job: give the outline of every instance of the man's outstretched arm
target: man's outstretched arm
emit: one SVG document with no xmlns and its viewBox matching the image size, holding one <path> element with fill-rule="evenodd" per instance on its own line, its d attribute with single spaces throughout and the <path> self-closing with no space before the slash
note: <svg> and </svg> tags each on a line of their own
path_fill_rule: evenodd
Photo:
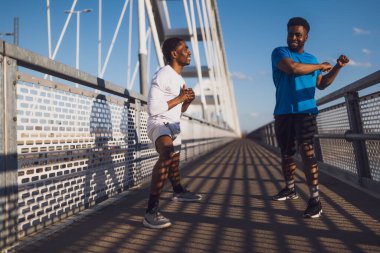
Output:
<svg viewBox="0 0 380 253">
<path fill-rule="evenodd" d="M 342 67 L 346 66 L 348 64 L 349 60 L 346 55 L 341 55 L 337 60 L 337 62 L 335 66 L 325 75 L 324 75 L 320 78 L 318 78 L 317 83 L 317 88 L 321 90 L 325 89 L 326 88 L 330 85 L 332 84 Z"/>
</svg>

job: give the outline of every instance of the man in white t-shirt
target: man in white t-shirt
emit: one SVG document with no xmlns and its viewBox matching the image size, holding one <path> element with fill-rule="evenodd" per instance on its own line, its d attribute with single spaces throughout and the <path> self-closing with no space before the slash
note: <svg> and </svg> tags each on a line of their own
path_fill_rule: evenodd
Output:
<svg viewBox="0 0 380 253">
<path fill-rule="evenodd" d="M 173 189 L 173 200 L 180 201 L 197 201 L 201 200 L 202 196 L 188 191 L 181 185 L 180 180 L 179 166 L 181 141 L 180 136 L 180 118 L 183 112 L 185 112 L 195 97 L 193 90 L 190 88 L 186 88 L 185 82 L 181 75 L 184 66 L 189 65 L 191 60 L 191 53 L 183 39 L 177 38 L 169 38 L 163 44 L 162 49 L 167 65 L 158 70 L 154 75 L 151 84 L 148 97 L 148 113 L 149 115 L 147 128 L 148 136 L 155 145 L 156 149 L 159 154 L 159 159 L 153 168 L 148 205 L 144 218 L 143 224 L 147 227 L 152 228 L 163 228 L 171 226 L 170 220 L 164 217 L 158 210 L 160 194 L 164 186 L 166 180 L 169 176 Z"/>
</svg>

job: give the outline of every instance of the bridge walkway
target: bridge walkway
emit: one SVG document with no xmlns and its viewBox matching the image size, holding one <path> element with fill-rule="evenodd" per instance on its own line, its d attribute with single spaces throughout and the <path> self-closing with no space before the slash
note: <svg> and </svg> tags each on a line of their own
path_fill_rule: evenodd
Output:
<svg viewBox="0 0 380 253">
<path fill-rule="evenodd" d="M 303 219 L 302 214 L 306 206 L 308 191 L 302 171 L 298 170 L 296 180 L 300 199 L 283 202 L 272 201 L 270 197 L 283 187 L 280 163 L 280 157 L 256 143 L 247 139 L 234 141 L 196 161 L 187 164 L 183 169 L 183 183 L 193 190 L 203 194 L 204 200 L 198 203 L 180 203 L 171 201 L 170 186 L 166 187 L 161 200 L 161 211 L 173 221 L 173 227 L 162 230 L 154 230 L 143 227 L 142 220 L 148 194 L 147 186 L 140 189 L 132 190 L 120 197 L 108 200 L 109 204 L 75 217 L 63 223 L 47 229 L 38 236 L 31 237 L 21 242 L 18 252 L 53 252 L 57 253 L 70 252 L 93 253 L 106 252 L 264 252 L 380 252 L 380 200 L 336 179 L 320 172 L 322 205 L 324 212 L 322 217 L 317 219 Z"/>
</svg>

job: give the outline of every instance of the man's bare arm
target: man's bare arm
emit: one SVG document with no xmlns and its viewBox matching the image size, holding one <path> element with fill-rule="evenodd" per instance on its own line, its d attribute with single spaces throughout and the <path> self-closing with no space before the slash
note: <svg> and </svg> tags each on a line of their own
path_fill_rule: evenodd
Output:
<svg viewBox="0 0 380 253">
<path fill-rule="evenodd" d="M 188 97 L 189 97 L 185 87 L 181 88 L 180 94 L 176 97 L 168 101 L 167 100 L 168 106 L 168 111 L 179 104 L 183 103 L 189 99 Z"/>
<path fill-rule="evenodd" d="M 318 64 L 309 64 L 294 62 L 292 59 L 288 58 L 283 58 L 278 64 L 278 68 L 282 71 L 286 73 L 288 75 L 303 75 L 308 74 L 314 71 L 319 70 L 323 71 L 323 72 L 331 70 L 332 67 L 330 63 L 325 62 Z"/>
<path fill-rule="evenodd" d="M 337 62 L 335 66 L 325 75 L 322 76 L 322 78 L 318 78 L 317 83 L 317 88 L 321 90 L 322 90 L 328 87 L 328 86 L 332 84 L 342 67 L 346 66 L 348 64 L 349 60 L 346 55 L 341 55 L 337 60 Z"/>
</svg>

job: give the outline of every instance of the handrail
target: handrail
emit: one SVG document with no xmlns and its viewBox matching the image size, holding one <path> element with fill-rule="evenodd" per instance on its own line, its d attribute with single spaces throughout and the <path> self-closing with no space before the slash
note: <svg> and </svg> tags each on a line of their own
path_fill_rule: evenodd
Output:
<svg viewBox="0 0 380 253">
<path fill-rule="evenodd" d="M 146 102 L 147 98 L 140 94 L 117 85 L 98 77 L 96 77 L 85 72 L 78 70 L 59 62 L 37 54 L 28 50 L 19 47 L 12 44 L 5 43 L 4 41 L 1 41 L 0 53 L 18 61 L 18 65 L 29 69 L 48 74 L 71 82 L 78 83 L 85 86 L 103 91 L 112 94 L 127 98 L 131 97 Z"/>
<path fill-rule="evenodd" d="M 0 54 L 16 60 L 19 66 L 63 79 L 72 82 L 76 83 L 112 94 L 126 98 L 138 99 L 144 103 L 147 103 L 147 97 L 131 90 L 127 89 L 98 77 L 92 75 L 86 72 L 81 71 L 59 62 L 12 44 L 7 43 L 0 39 Z M 223 127 L 212 122 L 194 117 L 185 113 L 184 115 L 190 119 L 198 121 L 220 129 L 223 129 L 232 131 L 229 126 Z"/>
<path fill-rule="evenodd" d="M 369 87 L 375 84 L 380 83 L 380 70 L 377 71 L 369 75 L 350 84 L 327 95 L 317 100 L 316 102 L 318 106 L 332 101 L 345 96 L 348 92 L 355 92 Z"/>
</svg>

